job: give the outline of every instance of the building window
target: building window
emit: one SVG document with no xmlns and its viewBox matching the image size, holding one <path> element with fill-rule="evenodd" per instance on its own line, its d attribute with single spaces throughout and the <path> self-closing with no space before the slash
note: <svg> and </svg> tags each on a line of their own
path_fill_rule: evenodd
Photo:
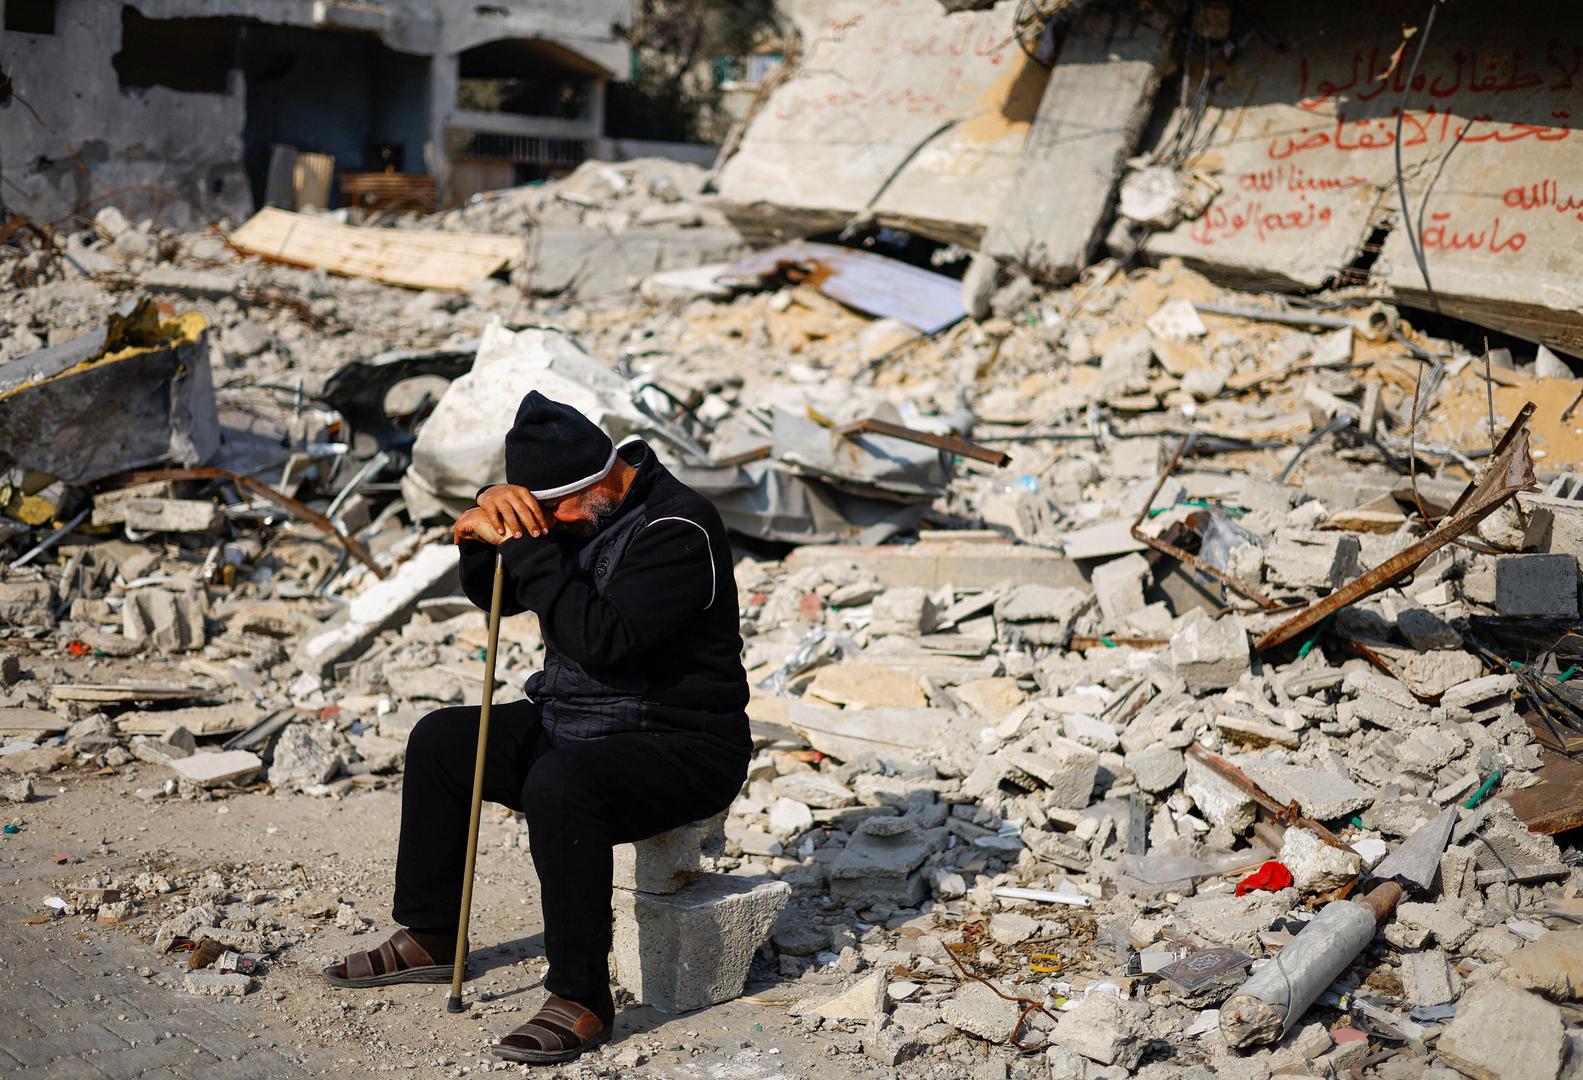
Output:
<svg viewBox="0 0 1583 1080">
<path fill-rule="evenodd" d="M 10 32 L 40 35 L 55 35 L 56 0 L 7 0 L 4 4 L 4 29 Z"/>
<path fill-rule="evenodd" d="M 122 90 L 160 86 L 179 91 L 223 94 L 229 91 L 229 74 L 236 60 L 236 26 L 225 19 L 201 18 L 149 19 L 128 5 L 122 8 L 122 48 L 111 58 Z"/>
</svg>

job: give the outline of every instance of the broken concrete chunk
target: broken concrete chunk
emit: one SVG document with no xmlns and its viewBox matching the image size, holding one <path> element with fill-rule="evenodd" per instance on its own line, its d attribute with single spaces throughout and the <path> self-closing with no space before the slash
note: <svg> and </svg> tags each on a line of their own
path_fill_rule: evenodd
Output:
<svg viewBox="0 0 1583 1080">
<path fill-rule="evenodd" d="M 1053 737 L 1041 744 L 1039 751 L 1007 750 L 999 755 L 1003 761 L 1016 770 L 1031 777 L 1050 790 L 1047 799 L 1050 805 L 1073 809 L 1086 807 L 1091 798 L 1098 771 L 1099 756 L 1094 750 L 1063 737 Z"/>
<path fill-rule="evenodd" d="M 1505 957 L 1506 966 L 1500 978 L 1511 985 L 1539 992 L 1557 1001 L 1583 1001 L 1583 929 L 1568 930 L 1553 930 Z"/>
<path fill-rule="evenodd" d="M 966 985 L 942 1007 L 941 1017 L 946 1024 L 991 1043 L 1004 1043 L 1011 1037 L 1018 1023 L 1020 1008 L 1015 1002 L 999 997 L 988 985 L 975 982 Z"/>
<path fill-rule="evenodd" d="M 251 976 L 239 973 L 221 973 L 206 971 L 187 972 L 183 977 L 183 989 L 192 994 L 203 996 L 244 996 L 253 990 L 257 984 Z"/>
<path fill-rule="evenodd" d="M 1281 746 L 1296 750 L 1301 744 L 1300 733 L 1282 726 L 1263 721 L 1223 714 L 1215 718 L 1215 729 L 1229 741 L 1251 747 Z"/>
<path fill-rule="evenodd" d="M 429 593 L 440 589 L 447 578 L 454 578 L 457 564 L 456 548 L 449 544 L 431 544 L 422 548 L 382 581 L 375 582 L 352 599 L 341 618 L 302 643 L 293 660 L 304 671 L 321 674 L 337 661 L 363 648 L 383 629 L 398 619 Z"/>
<path fill-rule="evenodd" d="M 954 688 L 952 695 L 984 723 L 992 726 L 998 724 L 1023 703 L 1026 697 L 1015 678 L 996 677 L 969 681 Z"/>
<path fill-rule="evenodd" d="M 201 787 L 217 786 L 250 776 L 263 767 L 262 761 L 256 754 L 242 750 L 227 751 L 207 751 L 169 761 L 168 766 L 185 779 Z"/>
<path fill-rule="evenodd" d="M 1472 1076 L 1494 1080 L 1556 1080 L 1567 1045 L 1560 1010 L 1537 995 L 1496 982 L 1480 984 L 1465 993 L 1454 1017 L 1436 1044 L 1437 1052 L 1460 1071 Z"/>
<path fill-rule="evenodd" d="M 48 582 L 38 581 L 0 581 L 0 626 L 34 630 L 48 630 L 55 625 L 54 615 L 53 590 Z"/>
<path fill-rule="evenodd" d="M 1295 826 L 1287 827 L 1278 860 L 1291 872 L 1295 886 L 1304 893 L 1325 893 L 1336 889 L 1355 878 L 1361 870 L 1361 860 L 1358 855 L 1330 845 L 1309 829 Z"/>
<path fill-rule="evenodd" d="M 1249 668 L 1249 644 L 1246 629 L 1241 619 L 1234 614 L 1212 620 L 1200 610 L 1195 609 L 1183 618 L 1181 627 L 1171 636 L 1170 655 L 1175 672 L 1186 684 L 1190 692 L 1199 695 L 1233 686 Z"/>
<path fill-rule="evenodd" d="M 1030 938 L 1037 932 L 1039 924 L 1037 920 L 1018 912 L 1001 912 L 992 916 L 989 923 L 989 932 L 991 937 L 1001 944 L 1009 946 L 1016 945 Z"/>
<path fill-rule="evenodd" d="M 1141 790 L 1152 793 L 1165 792 L 1175 787 L 1186 772 L 1186 758 L 1182 751 L 1162 746 L 1157 746 L 1125 755 L 1125 764 L 1133 773 Z"/>
<path fill-rule="evenodd" d="M 877 664 L 841 662 L 820 667 L 804 692 L 806 697 L 826 701 L 836 705 L 857 708 L 910 707 L 922 708 L 928 704 L 916 674 Z"/>
<path fill-rule="evenodd" d="M 896 634 L 910 637 L 933 631 L 939 614 L 927 591 L 920 587 L 900 587 L 887 590 L 873 600 L 870 631 L 874 635 Z"/>
<path fill-rule="evenodd" d="M 1116 631 L 1125 626 L 1128 617 L 1142 610 L 1144 606 L 1144 586 L 1151 576 L 1150 566 L 1140 555 L 1130 554 L 1095 567 L 1091 580 L 1106 626 Z"/>
<path fill-rule="evenodd" d="M 1294 766 L 1250 756 L 1237 762 L 1244 772 L 1282 806 L 1296 801 L 1304 814 L 1317 820 L 1328 821 L 1346 817 L 1370 806 L 1375 799 L 1372 795 L 1344 774 Z"/>
<path fill-rule="evenodd" d="M 1206 819 L 1213 825 L 1224 827 L 1235 836 L 1244 833 L 1253 825 L 1256 815 L 1256 806 L 1249 794 L 1194 757 L 1187 757 L 1184 790 Z"/>
<path fill-rule="evenodd" d="M 1359 558 L 1361 546 L 1357 536 L 1343 532 L 1306 532 L 1298 530 L 1283 530 L 1266 552 L 1265 564 L 1271 581 L 1280 586 L 1330 591 L 1361 574 L 1362 568 Z"/>
<path fill-rule="evenodd" d="M 1402 957 L 1401 976 L 1406 1000 L 1416 1006 L 1431 1006 L 1449 1003 L 1457 998 L 1460 979 L 1452 972 L 1447 955 L 1437 948 L 1406 953 Z"/>
<path fill-rule="evenodd" d="M 177 592 L 155 587 L 134 590 L 126 595 L 122 608 L 123 624 L 122 632 L 128 641 L 162 652 L 184 651 L 201 648 L 206 640 L 203 610 L 196 596 L 189 592 Z"/>
<path fill-rule="evenodd" d="M 1092 991 L 1076 1008 L 1062 1013 L 1050 1035 L 1051 1042 L 1106 1066 L 1116 1066 L 1129 1071 L 1137 1067 L 1151 1040 L 1151 1034 L 1132 1009 L 1115 994 Z"/>
<path fill-rule="evenodd" d="M 1517 688 L 1517 677 L 1512 674 L 1493 674 L 1458 684 L 1446 690 L 1441 699 L 1441 706 L 1448 708 L 1471 708 L 1480 704 L 1505 698 Z"/>
<path fill-rule="evenodd" d="M 343 764 L 341 756 L 330 736 L 313 725 L 294 722 L 282 730 L 275 744 L 268 779 L 273 787 L 283 790 L 300 790 L 328 782 L 341 770 Z"/>
<path fill-rule="evenodd" d="M 789 799 L 817 809 L 829 809 L 857 805 L 857 796 L 852 790 L 833 778 L 807 769 L 776 776 L 771 782 L 771 788 L 778 797 Z"/>
<path fill-rule="evenodd" d="M 162 498 L 139 498 L 129 500 L 119 506 L 119 512 L 127 528 L 136 532 L 173 532 L 196 533 L 215 531 L 220 522 L 219 508 L 211 500 L 189 500 Z"/>
<path fill-rule="evenodd" d="M 791 1012 L 794 1016 L 815 1015 L 832 1022 L 851 1021 L 874 1023 L 885 1016 L 887 976 L 885 970 L 876 970 L 848 988 L 814 1002 L 798 1003 Z"/>
<path fill-rule="evenodd" d="M 829 867 L 830 891 L 834 898 L 862 904 L 886 902 L 902 907 L 915 907 L 926 894 L 926 885 L 919 868 L 936 849 L 937 841 L 909 818 L 873 818 L 866 820 Z"/>
</svg>

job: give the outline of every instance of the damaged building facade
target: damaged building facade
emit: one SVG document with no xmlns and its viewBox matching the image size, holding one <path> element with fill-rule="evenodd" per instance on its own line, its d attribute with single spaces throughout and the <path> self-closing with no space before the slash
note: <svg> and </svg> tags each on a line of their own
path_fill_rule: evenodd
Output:
<svg viewBox="0 0 1583 1080">
<path fill-rule="evenodd" d="M 625 77 L 631 58 L 621 30 L 632 21 L 630 0 L 491 4 L 454 0 L 363 2 L 292 0 L 157 0 L 127 4 L 105 0 L 5 0 L 0 68 L 10 85 L 0 108 L 0 167 L 8 210 L 39 222 L 53 221 L 111 193 L 128 215 L 184 225 L 224 216 L 238 222 L 262 204 L 327 206 L 327 171 L 402 175 L 409 209 L 461 201 L 478 190 L 514 185 L 599 155 L 605 83 Z"/>
</svg>

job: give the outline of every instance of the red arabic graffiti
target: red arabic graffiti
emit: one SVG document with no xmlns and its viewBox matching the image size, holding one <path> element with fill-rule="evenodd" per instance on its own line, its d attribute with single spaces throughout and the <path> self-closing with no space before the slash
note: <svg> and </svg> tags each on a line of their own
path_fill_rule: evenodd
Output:
<svg viewBox="0 0 1583 1080">
<path fill-rule="evenodd" d="M 1287 210 L 1270 210 L 1260 199 L 1243 202 L 1240 195 L 1234 194 L 1226 198 L 1217 199 L 1201 217 L 1194 221 L 1189 234 L 1194 241 L 1207 247 L 1248 232 L 1262 242 L 1272 239 L 1272 234 L 1323 228 L 1332 222 L 1333 213 L 1330 207 L 1320 206 L 1305 198 L 1299 208 Z"/>
<path fill-rule="evenodd" d="M 1572 129 L 1564 123 L 1570 119 L 1570 113 L 1562 109 L 1551 113 L 1552 125 L 1511 122 L 1496 124 L 1489 113 L 1474 117 L 1454 127 L 1452 113 L 1439 111 L 1432 106 L 1422 113 L 1409 112 L 1403 117 L 1402 144 L 1403 148 L 1452 141 L 1510 143 L 1529 138 L 1543 142 L 1558 142 L 1568 138 Z M 1343 152 L 1390 149 L 1397 142 L 1394 108 L 1388 118 L 1362 118 L 1349 121 L 1339 111 L 1333 126 L 1317 130 L 1305 127 L 1294 134 L 1273 138 L 1268 145 L 1267 156 L 1273 160 L 1283 160 L 1295 154 L 1328 146 Z"/>
<path fill-rule="evenodd" d="M 882 108 L 906 113 L 942 116 L 946 114 L 950 94 L 939 95 L 909 86 L 885 87 L 886 72 L 875 73 L 867 86 L 856 86 L 821 94 L 789 94 L 779 99 L 773 113 L 779 120 L 791 122 L 829 110 L 868 108 Z"/>
<path fill-rule="evenodd" d="M 948 33 L 934 32 L 911 36 L 903 34 L 889 36 L 881 34 L 874 34 L 868 50 L 876 55 L 891 55 L 904 58 L 939 57 L 965 58 L 970 56 L 980 58 L 992 65 L 1000 65 L 1007 54 L 1005 33 L 981 22 L 977 25 L 971 22 L 965 22 Z"/>
<path fill-rule="evenodd" d="M 1558 213 L 1573 213 L 1578 221 L 1583 221 L 1583 196 L 1569 195 L 1562 197 L 1557 181 L 1550 178 L 1533 183 L 1516 185 L 1503 192 L 1503 204 L 1508 208 L 1523 211 L 1530 211 L 1548 208 Z"/>
<path fill-rule="evenodd" d="M 1243 173 L 1237 178 L 1238 185 L 1242 190 L 1252 192 L 1265 192 L 1284 191 L 1294 193 L 1336 191 L 1361 186 L 1367 183 L 1366 178 L 1358 175 L 1311 175 L 1299 166 L 1282 164 L 1254 172 Z"/>
<path fill-rule="evenodd" d="M 1527 241 L 1526 233 L 1509 230 L 1504 238 L 1501 234 L 1502 221 L 1497 215 L 1489 226 L 1478 230 L 1459 231 L 1451 222 L 1452 216 L 1449 212 L 1434 212 L 1429 215 L 1429 224 L 1424 226 L 1420 239 L 1422 246 L 1427 250 L 1461 251 L 1485 251 L 1492 254 L 1521 251 Z"/>
<path fill-rule="evenodd" d="M 1555 93 L 1573 89 L 1577 75 L 1583 70 L 1583 45 L 1564 46 L 1555 38 L 1547 43 L 1543 63 L 1525 70 L 1525 57 L 1521 51 L 1492 47 L 1482 52 L 1453 51 L 1448 63 L 1430 57 L 1431 68 L 1412 77 L 1411 91 L 1443 99 L 1460 93 L 1500 95 L 1544 88 Z M 1387 92 L 1399 97 L 1407 87 L 1405 65 L 1393 58 L 1395 47 L 1373 47 L 1365 57 L 1361 48 L 1353 53 L 1345 82 L 1329 77 L 1315 78 L 1310 92 L 1311 75 L 1307 58 L 1299 59 L 1299 107 L 1312 110 L 1344 92 L 1354 101 L 1367 102 Z"/>
</svg>

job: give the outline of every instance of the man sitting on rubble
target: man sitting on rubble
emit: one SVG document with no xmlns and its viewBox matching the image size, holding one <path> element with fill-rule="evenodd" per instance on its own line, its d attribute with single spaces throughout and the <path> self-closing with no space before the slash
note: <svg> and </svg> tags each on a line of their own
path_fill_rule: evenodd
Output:
<svg viewBox="0 0 1583 1080">
<path fill-rule="evenodd" d="M 491 1048 L 500 1057 L 533 1064 L 567 1061 L 609 1038 L 614 1012 L 607 961 L 612 932 L 612 845 L 643 839 L 721 811 L 738 795 L 752 750 L 745 711 L 748 699 L 730 547 L 719 515 L 707 500 L 678 481 L 640 440 L 617 447 L 577 410 L 533 392 L 524 399 L 505 441 L 506 483 L 487 488 L 455 525 L 464 590 L 476 605 L 488 609 L 497 549 L 507 571 L 502 614 L 536 614 L 546 649 L 545 668 L 528 679 L 526 700 L 495 706 L 488 735 L 483 796 L 525 814 L 541 895 L 549 998 L 537 1015 Z M 450 980 L 460 906 L 479 710 L 470 706 L 438 709 L 416 724 L 407 747 L 393 918 L 405 927 L 374 951 L 354 954 L 324 972 L 332 984 L 354 987 Z"/>
</svg>

